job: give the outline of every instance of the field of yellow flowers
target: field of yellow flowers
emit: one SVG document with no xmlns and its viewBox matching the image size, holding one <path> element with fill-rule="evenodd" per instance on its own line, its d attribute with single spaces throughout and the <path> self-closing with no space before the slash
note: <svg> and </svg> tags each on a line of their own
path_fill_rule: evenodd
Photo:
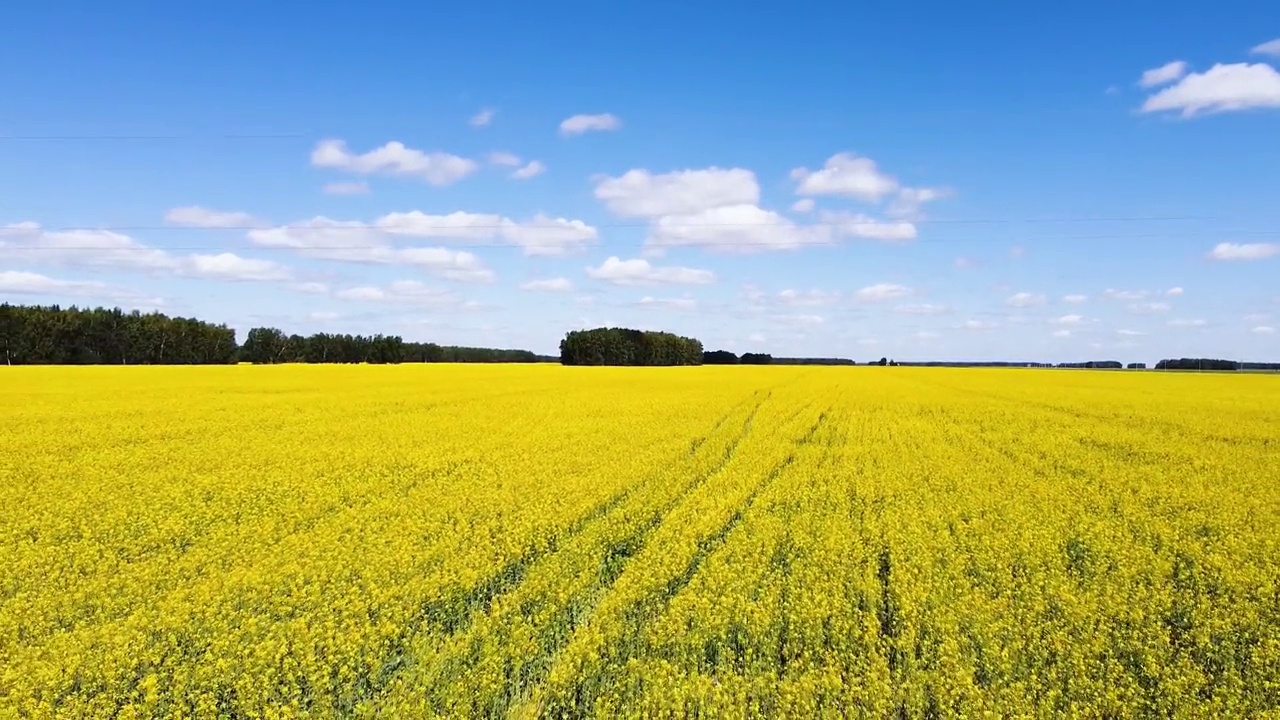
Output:
<svg viewBox="0 0 1280 720">
<path fill-rule="evenodd" d="M 0 368 L 0 717 L 918 717 L 1252 717 L 1280 715 L 1280 380 L 1276 377 L 1079 371 L 758 367 L 630 368 L 366 366 Z"/>
</svg>

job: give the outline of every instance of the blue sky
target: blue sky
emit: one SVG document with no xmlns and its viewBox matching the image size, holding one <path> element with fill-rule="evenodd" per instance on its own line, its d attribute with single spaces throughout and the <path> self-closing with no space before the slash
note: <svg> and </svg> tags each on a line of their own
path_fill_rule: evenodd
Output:
<svg viewBox="0 0 1280 720">
<path fill-rule="evenodd" d="M 1185 354 L 1280 360 L 1280 10 L 1262 1 L 1208 6 L 1186 3 L 968 4 L 932 2 L 864 8 L 849 4 L 497 3 L 450 7 L 403 3 L 29 3 L 9 10 L 0 37 L 9 59 L 0 70 L 0 301 L 104 305 L 152 308 L 248 328 L 266 323 L 294 332 L 396 333 L 409 339 L 554 351 L 565 330 L 607 324 L 670 330 L 699 337 L 708 348 L 876 359 L 1156 360 Z"/>
</svg>

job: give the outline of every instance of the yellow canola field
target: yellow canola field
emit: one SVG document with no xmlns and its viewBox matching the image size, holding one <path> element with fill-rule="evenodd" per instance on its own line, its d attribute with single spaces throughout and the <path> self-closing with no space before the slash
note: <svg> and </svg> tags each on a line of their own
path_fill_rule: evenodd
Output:
<svg viewBox="0 0 1280 720">
<path fill-rule="evenodd" d="M 1280 717 L 1280 377 L 1073 371 L 766 367 L 596 368 L 407 365 L 369 366 L 0 368 L 0 717 L 1028 717 Z"/>
</svg>

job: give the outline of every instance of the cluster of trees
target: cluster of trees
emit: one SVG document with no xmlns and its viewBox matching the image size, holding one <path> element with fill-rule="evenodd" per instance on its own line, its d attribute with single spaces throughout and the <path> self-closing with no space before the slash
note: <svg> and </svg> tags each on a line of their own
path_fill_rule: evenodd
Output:
<svg viewBox="0 0 1280 720">
<path fill-rule="evenodd" d="M 1280 363 L 1244 362 L 1220 359 L 1202 358 L 1181 358 L 1179 359 L 1163 359 L 1155 365 L 1155 370 L 1186 370 L 1209 371 L 1280 371 Z"/>
<path fill-rule="evenodd" d="M 170 317 L 160 313 L 125 312 L 120 309 L 63 307 L 57 306 L 22 306 L 0 303 L 0 355 L 6 365 L 25 364 L 224 364 L 236 362 L 238 350 L 233 329 L 188 318 Z"/>
<path fill-rule="evenodd" d="M 678 365 L 702 365 L 704 352 L 700 341 L 666 332 L 643 331 L 624 328 L 596 328 L 569 332 L 560 343 L 560 362 L 565 365 L 673 366 Z"/>
<path fill-rule="evenodd" d="M 368 336 L 341 334 L 317 333 L 306 337 L 296 334 L 287 336 L 281 329 L 267 327 L 250 329 L 240 350 L 240 360 L 256 364 L 293 363 L 364 363 L 381 364 L 402 362 L 404 358 L 404 343 L 401 337 L 380 335 Z"/>
<path fill-rule="evenodd" d="M 120 309 L 12 305 L 0 303 L 0 361 L 7 365 L 30 364 L 231 364 L 244 361 L 259 364 L 284 363 L 520 362 L 555 362 L 557 358 L 537 355 L 529 351 L 447 346 L 430 343 L 407 343 L 399 336 L 317 333 L 310 336 L 288 335 L 278 328 L 262 327 L 250 329 L 242 345 L 237 345 L 235 329 L 183 317 L 170 317 L 158 312 L 126 312 Z"/>
</svg>

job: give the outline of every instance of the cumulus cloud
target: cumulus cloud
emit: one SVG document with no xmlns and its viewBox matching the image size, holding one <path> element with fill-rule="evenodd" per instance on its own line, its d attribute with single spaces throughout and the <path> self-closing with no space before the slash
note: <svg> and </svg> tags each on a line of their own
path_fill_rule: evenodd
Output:
<svg viewBox="0 0 1280 720">
<path fill-rule="evenodd" d="M 358 222 L 332 220 L 324 217 L 318 217 L 301 224 L 250 231 L 249 238 L 260 246 L 292 249 L 303 257 L 322 260 L 363 264 L 411 265 L 445 278 L 459 281 L 488 282 L 493 280 L 494 274 L 472 253 L 436 247 L 394 247 L 389 244 L 387 230 Z"/>
<path fill-rule="evenodd" d="M 1084 318 L 1078 314 L 1070 314 L 1061 316 L 1050 321 L 1053 324 L 1065 326 L 1078 326 L 1083 324 Z"/>
<path fill-rule="evenodd" d="M 839 292 L 831 292 L 814 289 L 807 291 L 801 291 L 793 289 L 786 289 L 779 292 L 776 297 L 778 303 L 791 307 L 819 307 L 831 305 L 838 301 L 840 297 Z"/>
<path fill-rule="evenodd" d="M 903 298 L 911 296 L 914 292 L 911 288 L 899 284 L 887 283 L 879 283 L 859 289 L 854 295 L 858 300 L 866 302 L 876 302 Z"/>
<path fill-rule="evenodd" d="M 572 282 L 565 278 L 552 278 L 535 280 L 524 283 L 519 287 L 523 290 L 538 292 L 571 292 L 573 288 Z"/>
<path fill-rule="evenodd" d="M 724 252 L 752 252 L 766 250 L 784 250 L 828 242 L 830 235 L 825 226 L 802 226 L 775 212 L 762 209 L 752 203 L 710 208 L 690 215 L 667 215 L 652 222 L 646 244 L 647 248 L 665 248 L 679 246 L 700 246 Z"/>
<path fill-rule="evenodd" d="M 1280 72 L 1269 65 L 1244 63 L 1224 64 L 1219 63 L 1203 73 L 1191 73 L 1176 83 L 1147 98 L 1140 109 L 1146 113 L 1177 111 L 1183 118 L 1190 118 L 1198 115 L 1280 107 Z"/>
<path fill-rule="evenodd" d="M 980 320 L 976 319 L 971 319 L 964 322 L 961 326 L 963 329 L 975 331 L 991 330 L 997 327 L 997 324 L 991 321 Z"/>
<path fill-rule="evenodd" d="M 326 284 L 318 282 L 303 282 L 297 283 L 291 286 L 294 291 L 305 294 L 318 295 L 328 294 L 329 288 Z"/>
<path fill-rule="evenodd" d="M 449 307 L 459 305 L 460 301 L 455 295 L 447 290 L 429 287 L 418 281 L 402 280 L 393 282 L 386 287 L 370 286 L 352 287 L 335 292 L 333 297 L 343 300 L 362 302 L 413 305 L 436 307 Z"/>
<path fill-rule="evenodd" d="M 808 213 L 814 211 L 816 204 L 812 198 L 802 198 L 795 201 L 791 206 L 791 211 L 799 213 Z"/>
<path fill-rule="evenodd" d="M 1162 66 L 1145 71 L 1139 81 L 1139 85 L 1144 88 L 1149 88 L 1167 84 L 1183 77 L 1187 73 L 1188 65 L 1185 61 L 1172 61 Z"/>
<path fill-rule="evenodd" d="M 343 196 L 366 195 L 370 193 L 370 187 L 367 182 L 360 181 L 355 182 L 335 182 L 327 183 L 322 186 L 322 192 L 328 195 Z"/>
<path fill-rule="evenodd" d="M 315 167 L 336 169 L 366 175 L 377 174 L 418 178 L 434 186 L 450 185 L 470 175 L 478 169 L 478 164 L 473 160 L 442 152 L 426 152 L 408 147 L 396 140 L 363 154 L 356 154 L 350 151 L 344 141 L 339 139 L 321 140 L 312 151 L 311 162 Z"/>
<path fill-rule="evenodd" d="M 1144 290 L 1121 290 L 1109 288 L 1103 291 L 1102 296 L 1108 299 L 1120 301 L 1131 302 L 1141 300 L 1151 295 L 1150 291 Z"/>
<path fill-rule="evenodd" d="M 1052 335 L 1053 337 L 1062 338 L 1066 338 L 1071 336 L 1071 331 L 1067 329 L 1061 329 L 1053 332 Z"/>
<path fill-rule="evenodd" d="M 1209 259 L 1224 261 L 1243 261 L 1264 259 L 1280 254 L 1280 244 L 1274 243 L 1251 243 L 1241 244 L 1224 242 L 1216 245 L 1208 254 Z"/>
<path fill-rule="evenodd" d="M 1131 337 L 1142 336 L 1146 335 L 1146 333 L 1140 331 L 1136 331 L 1127 329 L 1120 329 L 1115 332 L 1119 335 Z"/>
<path fill-rule="evenodd" d="M 859 238 L 890 242 L 903 242 L 913 240 L 917 235 L 916 226 L 909 222 L 884 222 L 860 213 L 829 212 L 822 215 L 823 221 L 835 234 L 845 237 Z"/>
<path fill-rule="evenodd" d="M 1069 304 L 1081 304 L 1087 302 L 1088 298 L 1086 295 L 1080 294 L 1070 294 L 1063 297 L 1062 301 Z"/>
<path fill-rule="evenodd" d="M 490 152 L 488 158 L 488 162 L 492 165 L 496 166 L 515 167 L 522 165 L 522 159 L 517 155 L 509 152 L 501 151 Z"/>
<path fill-rule="evenodd" d="M 369 262 L 393 262 L 397 253 L 412 253 L 416 248 L 396 249 L 389 246 L 393 241 L 415 238 L 470 244 L 501 243 L 520 247 L 526 255 L 562 255 L 594 242 L 598 237 L 597 229 L 581 221 L 538 215 L 520 222 L 499 215 L 471 213 L 459 211 L 445 215 L 432 215 L 416 211 L 387 213 L 370 223 L 334 220 L 321 216 L 293 225 L 250 231 L 250 240 L 266 246 L 292 248 L 311 257 L 338 261 Z"/>
<path fill-rule="evenodd" d="M 1147 302 L 1145 303 L 1137 303 L 1131 304 L 1128 308 L 1129 312 L 1142 315 L 1162 313 L 1171 310 L 1171 306 L 1167 303 L 1161 302 Z"/>
<path fill-rule="evenodd" d="M 654 266 L 644 259 L 634 259 L 624 260 L 612 255 L 598 267 L 586 269 L 587 276 L 618 285 L 683 284 L 708 284 L 715 281 L 715 275 L 711 271 L 675 266 Z"/>
<path fill-rule="evenodd" d="M 1280 57 L 1280 38 L 1279 38 L 1257 45 L 1251 49 L 1251 54 L 1266 55 L 1276 57 Z"/>
<path fill-rule="evenodd" d="M 894 217 L 908 219 L 918 218 L 924 205 L 951 196 L 952 191 L 944 188 L 918 188 L 904 187 L 899 190 L 888 208 L 888 213 Z"/>
<path fill-rule="evenodd" d="M 1276 332 L 1274 328 L 1270 326 L 1259 325 L 1252 328 L 1251 332 L 1260 335 L 1272 335 Z"/>
<path fill-rule="evenodd" d="M 605 112 L 604 114 L 581 114 L 572 116 L 560 122 L 559 131 L 564 136 L 574 136 L 593 131 L 610 131 L 619 129 L 621 125 L 620 118 Z"/>
<path fill-rule="evenodd" d="M 203 278 L 233 281 L 278 281 L 291 279 L 292 274 L 289 269 L 274 261 L 243 258 L 228 252 L 215 255 L 192 255 L 188 260 L 192 275 Z"/>
<path fill-rule="evenodd" d="M 669 309 L 685 311 L 691 311 L 697 308 L 697 303 L 695 299 L 687 297 L 675 298 L 657 298 L 650 296 L 645 296 L 635 303 L 639 306 L 644 308 Z"/>
<path fill-rule="evenodd" d="M 44 230 L 39 224 L 27 222 L 0 227 L 0 239 L 10 257 L 41 264 L 107 270 L 143 272 L 148 274 L 235 281 L 244 280 L 275 281 L 291 278 L 290 269 L 272 261 L 248 259 L 229 252 L 213 255 L 177 255 L 161 249 L 148 246 L 128 236 L 113 231 L 80 229 L 61 231 Z"/>
<path fill-rule="evenodd" d="M 469 124 L 474 127 L 483 127 L 491 124 L 497 112 L 491 109 L 482 109 L 469 119 Z"/>
<path fill-rule="evenodd" d="M 916 304 L 911 304 L 901 305 L 895 308 L 895 312 L 906 314 L 919 315 L 940 315 L 950 312 L 950 308 L 946 305 L 926 303 L 920 303 Z"/>
<path fill-rule="evenodd" d="M 514 170 L 508 177 L 518 180 L 526 180 L 538 176 L 546 171 L 546 166 L 540 161 L 534 160 Z"/>
<path fill-rule="evenodd" d="M 845 152 L 833 155 L 825 162 L 823 168 L 813 171 L 802 167 L 791 170 L 791 178 L 797 182 L 797 195 L 836 195 L 850 197 L 869 202 L 878 202 L 898 190 L 899 184 L 895 178 L 880 171 L 876 163 L 869 158 Z"/>
<path fill-rule="evenodd" d="M 652 218 L 666 216 L 688 216 L 719 207 L 757 205 L 760 198 L 760 189 L 754 173 L 747 169 L 710 167 L 698 170 L 689 169 L 659 174 L 653 174 L 643 169 L 633 169 L 619 177 L 599 176 L 595 178 L 594 195 L 614 214 L 623 217 Z"/>
<path fill-rule="evenodd" d="M 1167 290 L 1165 294 L 1170 297 L 1178 297 L 1184 294 L 1184 289 L 1181 287 L 1174 287 Z"/>
<path fill-rule="evenodd" d="M 46 295 L 64 297 L 100 298 L 133 305 L 159 306 L 163 303 L 155 298 L 145 298 L 129 289 L 95 281 L 64 280 L 26 271 L 0 271 L 0 294 L 15 295 Z"/>
<path fill-rule="evenodd" d="M 258 226 L 262 223 L 252 215 L 244 212 L 228 212 L 211 210 L 198 206 L 189 206 L 170 209 L 165 216 L 165 221 L 173 224 L 192 227 L 215 228 L 238 228 Z"/>
<path fill-rule="evenodd" d="M 1014 307 L 1024 308 L 1037 306 L 1045 304 L 1046 300 L 1045 295 L 1026 292 L 1019 292 L 1006 299 L 1005 304 Z"/>
</svg>

